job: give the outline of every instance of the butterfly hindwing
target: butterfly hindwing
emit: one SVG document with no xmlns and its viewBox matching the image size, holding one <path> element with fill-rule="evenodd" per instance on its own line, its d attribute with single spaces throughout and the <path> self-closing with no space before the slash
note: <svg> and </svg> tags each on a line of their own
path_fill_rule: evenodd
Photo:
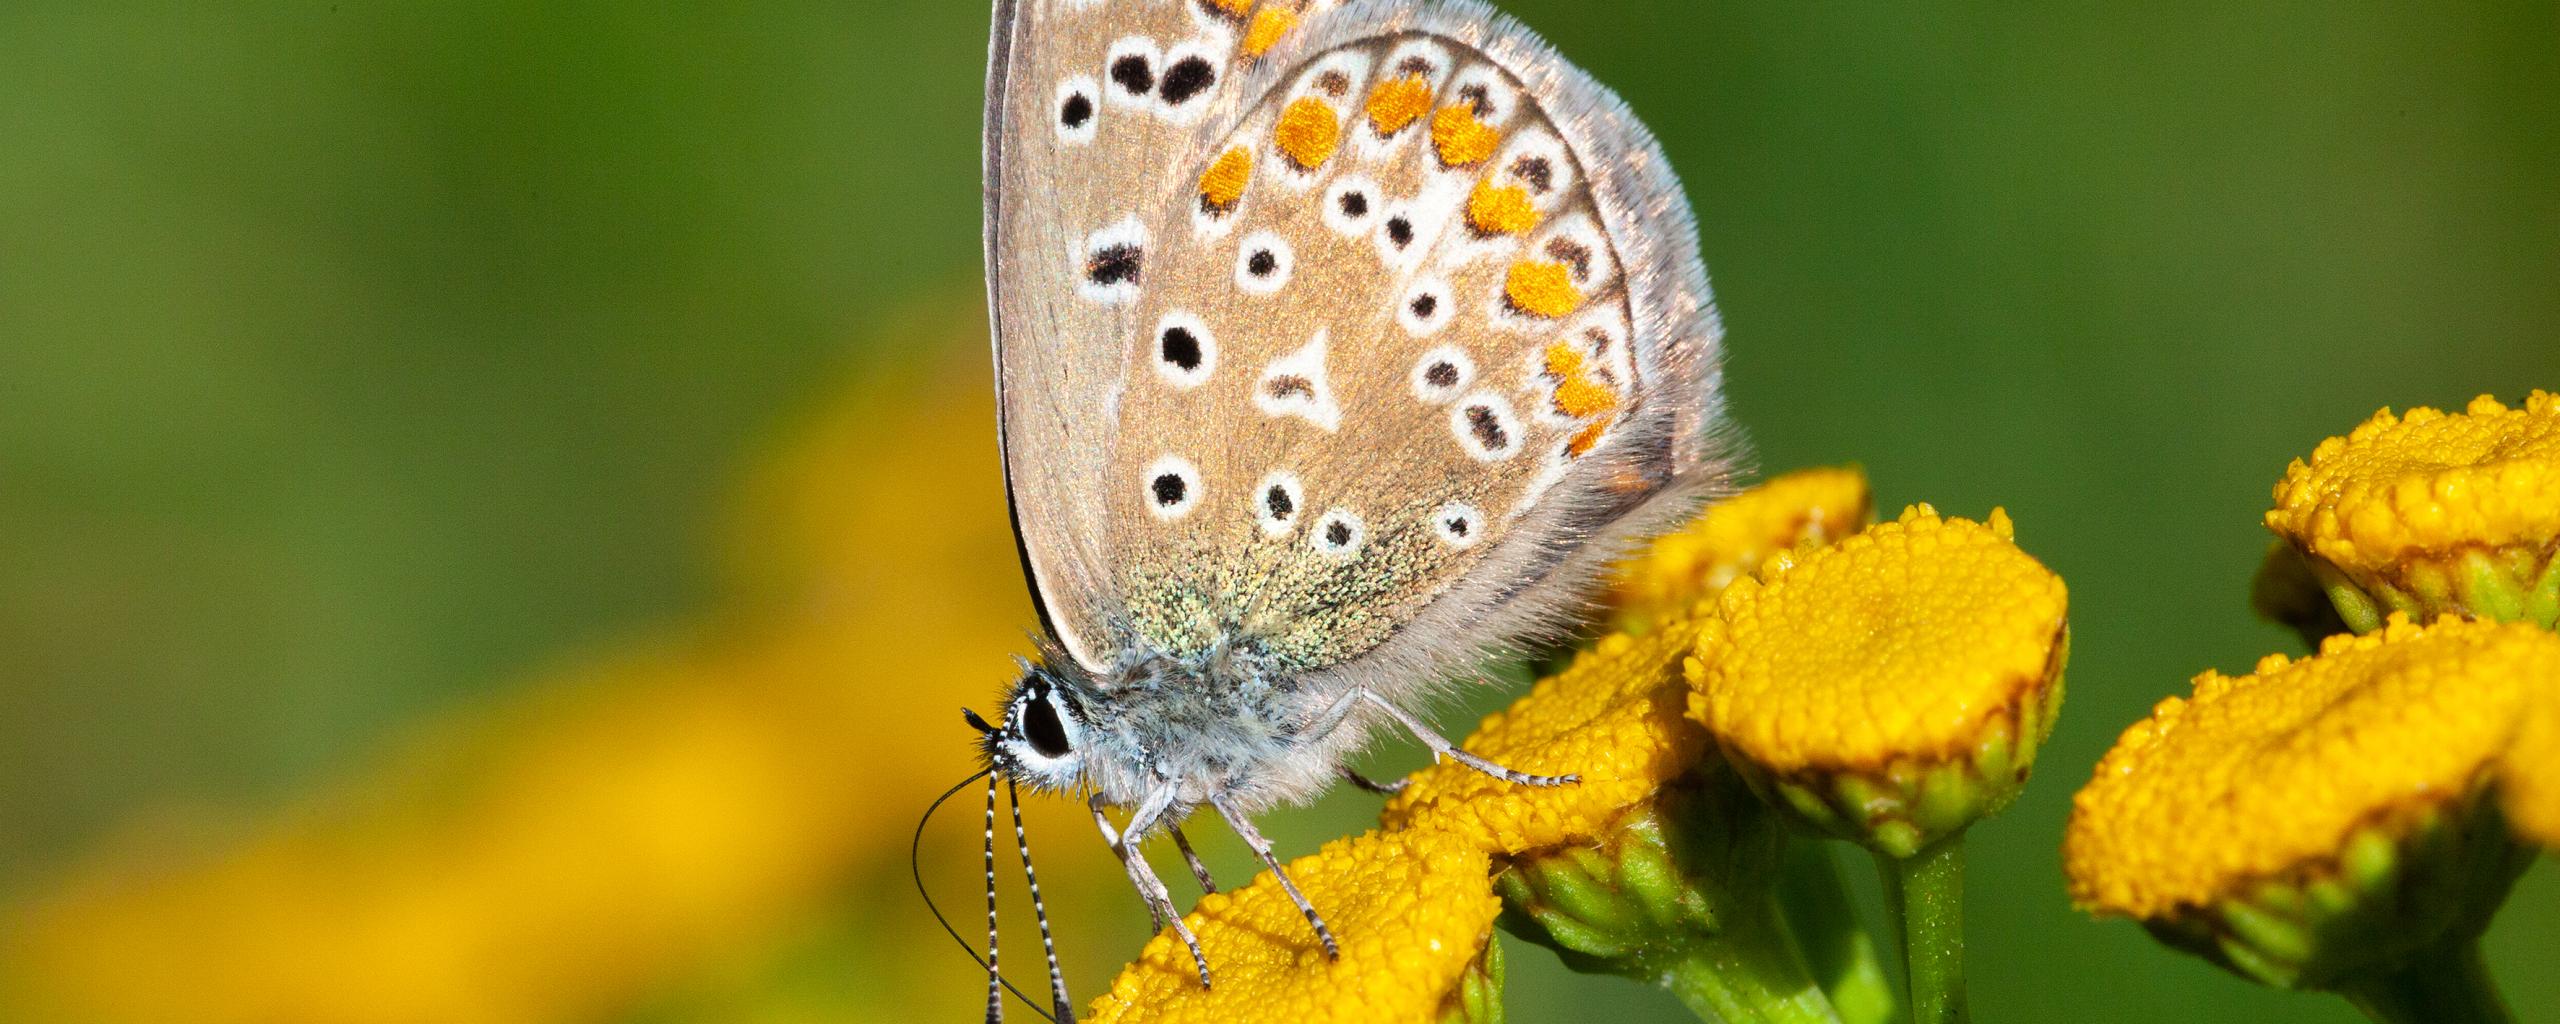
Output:
<svg viewBox="0 0 2560 1024">
<path fill-rule="evenodd" d="M 1025 4 L 999 66 L 1004 117 L 1055 116 L 1054 132 L 1007 129 L 989 152 L 999 192 L 991 218 L 1008 466 L 1028 560 L 1060 638 L 1087 664 L 1132 645 L 1179 658 L 1250 643 L 1268 664 L 1309 676 L 1370 666 L 1362 684 L 1393 692 L 1470 651 L 1549 621 L 1644 505 L 1718 476 L 1712 433 L 1716 330 L 1687 208 L 1652 139 L 1612 96 L 1515 26 L 1476 3 L 1360 0 L 1338 7 L 1200 0 Z M 1160 94 L 1169 56 L 1223 55 L 1194 109 L 1136 97 L 1113 68 L 1144 56 Z M 1083 88 L 1100 90 L 1088 136 L 1064 119 Z"/>
</svg>

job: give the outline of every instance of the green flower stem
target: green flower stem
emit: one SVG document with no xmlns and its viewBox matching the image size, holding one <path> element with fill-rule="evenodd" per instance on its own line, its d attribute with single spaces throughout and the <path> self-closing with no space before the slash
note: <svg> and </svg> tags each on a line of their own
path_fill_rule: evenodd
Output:
<svg viewBox="0 0 2560 1024">
<path fill-rule="evenodd" d="M 1899 998 L 1884 965 L 1873 934 L 1860 923 L 1831 843 L 1799 835 L 1789 842 L 1779 882 L 1781 906 L 1812 970 L 1846 1024 L 1887 1024 L 1895 1020 Z"/>
<path fill-rule="evenodd" d="M 1704 1021 L 1780 1024 L 1837 1024 L 1841 1021 L 1820 986 L 1812 983 L 1801 957 L 1786 942 L 1736 941 L 1731 932 L 1692 943 L 1682 956 L 1665 968 L 1660 982 Z M 1747 927 L 1743 934 L 1753 937 L 1784 935 L 1773 900 L 1765 909 L 1763 926 Z"/>
<path fill-rule="evenodd" d="M 2513 1019 L 2488 976 L 2476 938 L 2445 942 L 2412 955 L 2388 971 L 2362 977 L 2340 986 L 2337 990 L 2373 1020 L 2385 1024 L 2512 1024 Z"/>
<path fill-rule="evenodd" d="M 1907 1000 L 1915 1024 L 1961 1024 L 1969 1020 L 1963 981 L 1963 860 L 1962 835 L 1948 837 L 1903 859 L 1877 854 L 1885 891 L 1885 905 L 1902 940 L 1906 968 Z"/>
<path fill-rule="evenodd" d="M 1504 905 L 1499 924 L 1508 931 L 1554 950 L 1565 965 L 1577 971 L 1618 975 L 1666 987 L 1703 1019 L 1732 1024 L 1841 1024 L 1822 985 L 1799 949 L 1776 893 L 1790 839 L 1784 825 L 1730 772 L 1711 769 L 1663 791 L 1654 807 L 1623 823 L 1599 846 L 1556 848 L 1518 856 L 1494 880 Z"/>
</svg>

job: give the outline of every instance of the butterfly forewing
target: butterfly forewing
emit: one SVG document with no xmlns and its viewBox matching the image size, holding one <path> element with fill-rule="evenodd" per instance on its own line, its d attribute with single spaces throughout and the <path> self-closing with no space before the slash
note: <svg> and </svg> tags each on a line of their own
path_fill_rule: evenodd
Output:
<svg viewBox="0 0 2560 1024">
<path fill-rule="evenodd" d="M 1090 667 L 1131 646 L 1183 659 L 1249 643 L 1267 663 L 1298 674 L 1339 669 L 1437 622 L 1477 625 L 1483 634 L 1403 658 L 1409 666 L 1520 631 L 1538 598 L 1551 604 L 1587 574 L 1591 545 L 1651 498 L 1709 474 L 1714 328 L 1686 207 L 1650 139 L 1612 96 L 1475 3 L 1248 4 L 1234 0 L 1101 0 L 1024 5 L 1000 62 L 1004 118 L 1048 117 L 1048 130 L 1003 129 L 991 223 L 1009 472 L 1029 563 L 1060 638 Z M 1400 673 L 1383 670 L 1367 684 L 1392 691 Z M 1186 74 L 1179 104 L 1164 91 Z"/>
</svg>

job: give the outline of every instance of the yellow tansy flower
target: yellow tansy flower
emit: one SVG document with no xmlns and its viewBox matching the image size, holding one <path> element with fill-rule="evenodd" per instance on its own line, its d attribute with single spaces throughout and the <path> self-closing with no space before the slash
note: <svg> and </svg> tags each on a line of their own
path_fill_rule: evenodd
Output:
<svg viewBox="0 0 2560 1024">
<path fill-rule="evenodd" d="M 1717 503 L 1682 530 L 1662 537 L 1619 567 L 1615 596 L 1621 626 L 1639 624 L 1663 614 L 1683 609 L 1701 597 L 1719 593 L 1727 584 L 1757 569 L 1770 556 L 1809 544 L 1829 544 L 1865 528 L 1872 516 L 1872 500 L 1867 476 L 1857 467 L 1824 467 L 1794 471 L 1771 479 Z"/>
<path fill-rule="evenodd" d="M 2349 624 L 2369 631 L 2391 610 L 2426 615 L 2456 612 L 2505 621 L 2525 620 L 2550 628 L 2560 614 L 2560 481 L 2560 395 L 2536 391 L 2517 409 L 2483 395 L 2455 415 L 2422 406 L 2396 417 L 2386 409 L 2344 436 L 2322 442 L 2308 460 L 2295 460 L 2274 492 L 2275 506 L 2264 516 L 2268 528 L 2304 552 Z"/>
<path fill-rule="evenodd" d="M 1735 761 L 1819 828 L 1904 857 L 1986 813 L 2013 796 L 2057 711 L 2066 641 L 2066 593 L 2061 580 L 2015 546 L 2008 516 L 1996 509 L 1987 524 L 1942 518 L 1925 504 L 1829 548 L 1778 560 L 1725 590 L 1701 637 L 1689 708 Z"/>
<path fill-rule="evenodd" d="M 1339 961 L 1328 959 L 1302 914 L 1266 871 L 1242 890 L 1206 895 L 1186 919 L 1216 971 L 1214 987 L 1203 989 L 1187 949 L 1169 933 L 1159 935 L 1091 1006 L 1095 1024 L 1259 1021 L 1432 1022 L 1466 999 L 1466 977 L 1490 941 L 1500 902 L 1492 895 L 1488 854 L 1471 842 L 1435 829 L 1377 832 L 1332 842 L 1286 866 L 1290 877 L 1325 916 L 1342 943 Z"/>
<path fill-rule="evenodd" d="M 1880 1013 L 1891 1006 L 1870 942 L 1848 922 L 1829 918 L 1781 923 L 1771 896 L 1788 840 L 1783 828 L 1711 751 L 1703 730 L 1685 717 L 1687 687 L 1677 668 L 1692 650 L 1705 606 L 1660 607 L 1645 630 L 1609 634 L 1502 712 L 1487 717 L 1462 746 L 1519 771 L 1580 774 L 1574 786 L 1523 787 L 1450 762 L 1419 771 L 1383 814 L 1389 827 L 1442 829 L 1495 852 L 1501 893 L 1521 919 L 1519 933 L 1563 951 L 1578 969 L 1615 972 L 1661 985 L 1703 1012 L 1742 1019 L 1835 1020 L 1830 996 Z M 1803 935 L 1845 953 L 1811 976 L 1790 935 Z M 1845 905 L 1827 861 L 1797 881 L 1811 895 Z M 1652 558 L 1639 555 L 1625 572 L 1660 595 L 1685 585 L 1645 578 Z M 1686 574 L 1691 561 L 1666 558 L 1659 563 Z"/>
<path fill-rule="evenodd" d="M 2165 938 L 2270 984 L 2322 988 L 2345 985 L 2426 945 L 2475 937 L 2522 863 L 2494 815 L 2477 813 L 2498 760 L 2517 733 L 2520 715 L 2560 677 L 2560 637 L 2529 627 L 2449 618 L 2421 628 L 2395 613 L 2377 633 L 2333 636 L 2309 659 L 2268 656 L 2247 676 L 2197 676 L 2192 698 L 2170 698 L 2125 732 L 2076 799 L 2063 850 L 2073 898 L 2087 910 L 2142 919 Z"/>
</svg>

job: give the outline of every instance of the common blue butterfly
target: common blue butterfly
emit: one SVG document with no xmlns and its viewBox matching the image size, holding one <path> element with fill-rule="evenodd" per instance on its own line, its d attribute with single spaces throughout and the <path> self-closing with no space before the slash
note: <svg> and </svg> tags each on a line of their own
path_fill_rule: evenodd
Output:
<svg viewBox="0 0 2560 1024">
<path fill-rule="evenodd" d="M 1214 811 L 1298 895 L 1251 818 L 1272 806 L 1308 800 L 1348 774 L 1344 759 L 1393 721 L 1438 753 L 1526 785 L 1574 781 L 1512 772 L 1454 748 L 1419 717 L 1434 692 L 1486 660 L 1571 630 L 1602 570 L 1634 540 L 1675 522 L 1726 482 L 1732 459 L 1718 399 L 1719 332 L 1688 205 L 1656 141 L 1617 98 L 1517 24 L 1472 0 L 1001 0 L 994 7 L 985 132 L 985 240 L 1004 463 L 1021 556 L 1046 631 L 1039 653 L 1005 694 L 998 724 L 971 715 L 989 765 L 986 868 L 993 887 L 996 786 L 1088 794 L 1098 825 L 1152 911 L 1190 942 L 1203 986 L 1214 974 L 1137 842 L 1170 833 L 1204 887 L 1212 884 L 1178 827 L 1196 811 Z M 1053 1013 L 1072 1017 L 1051 949 Z M 1333 949 L 1320 909 L 1298 899 L 1311 928 Z"/>
</svg>

